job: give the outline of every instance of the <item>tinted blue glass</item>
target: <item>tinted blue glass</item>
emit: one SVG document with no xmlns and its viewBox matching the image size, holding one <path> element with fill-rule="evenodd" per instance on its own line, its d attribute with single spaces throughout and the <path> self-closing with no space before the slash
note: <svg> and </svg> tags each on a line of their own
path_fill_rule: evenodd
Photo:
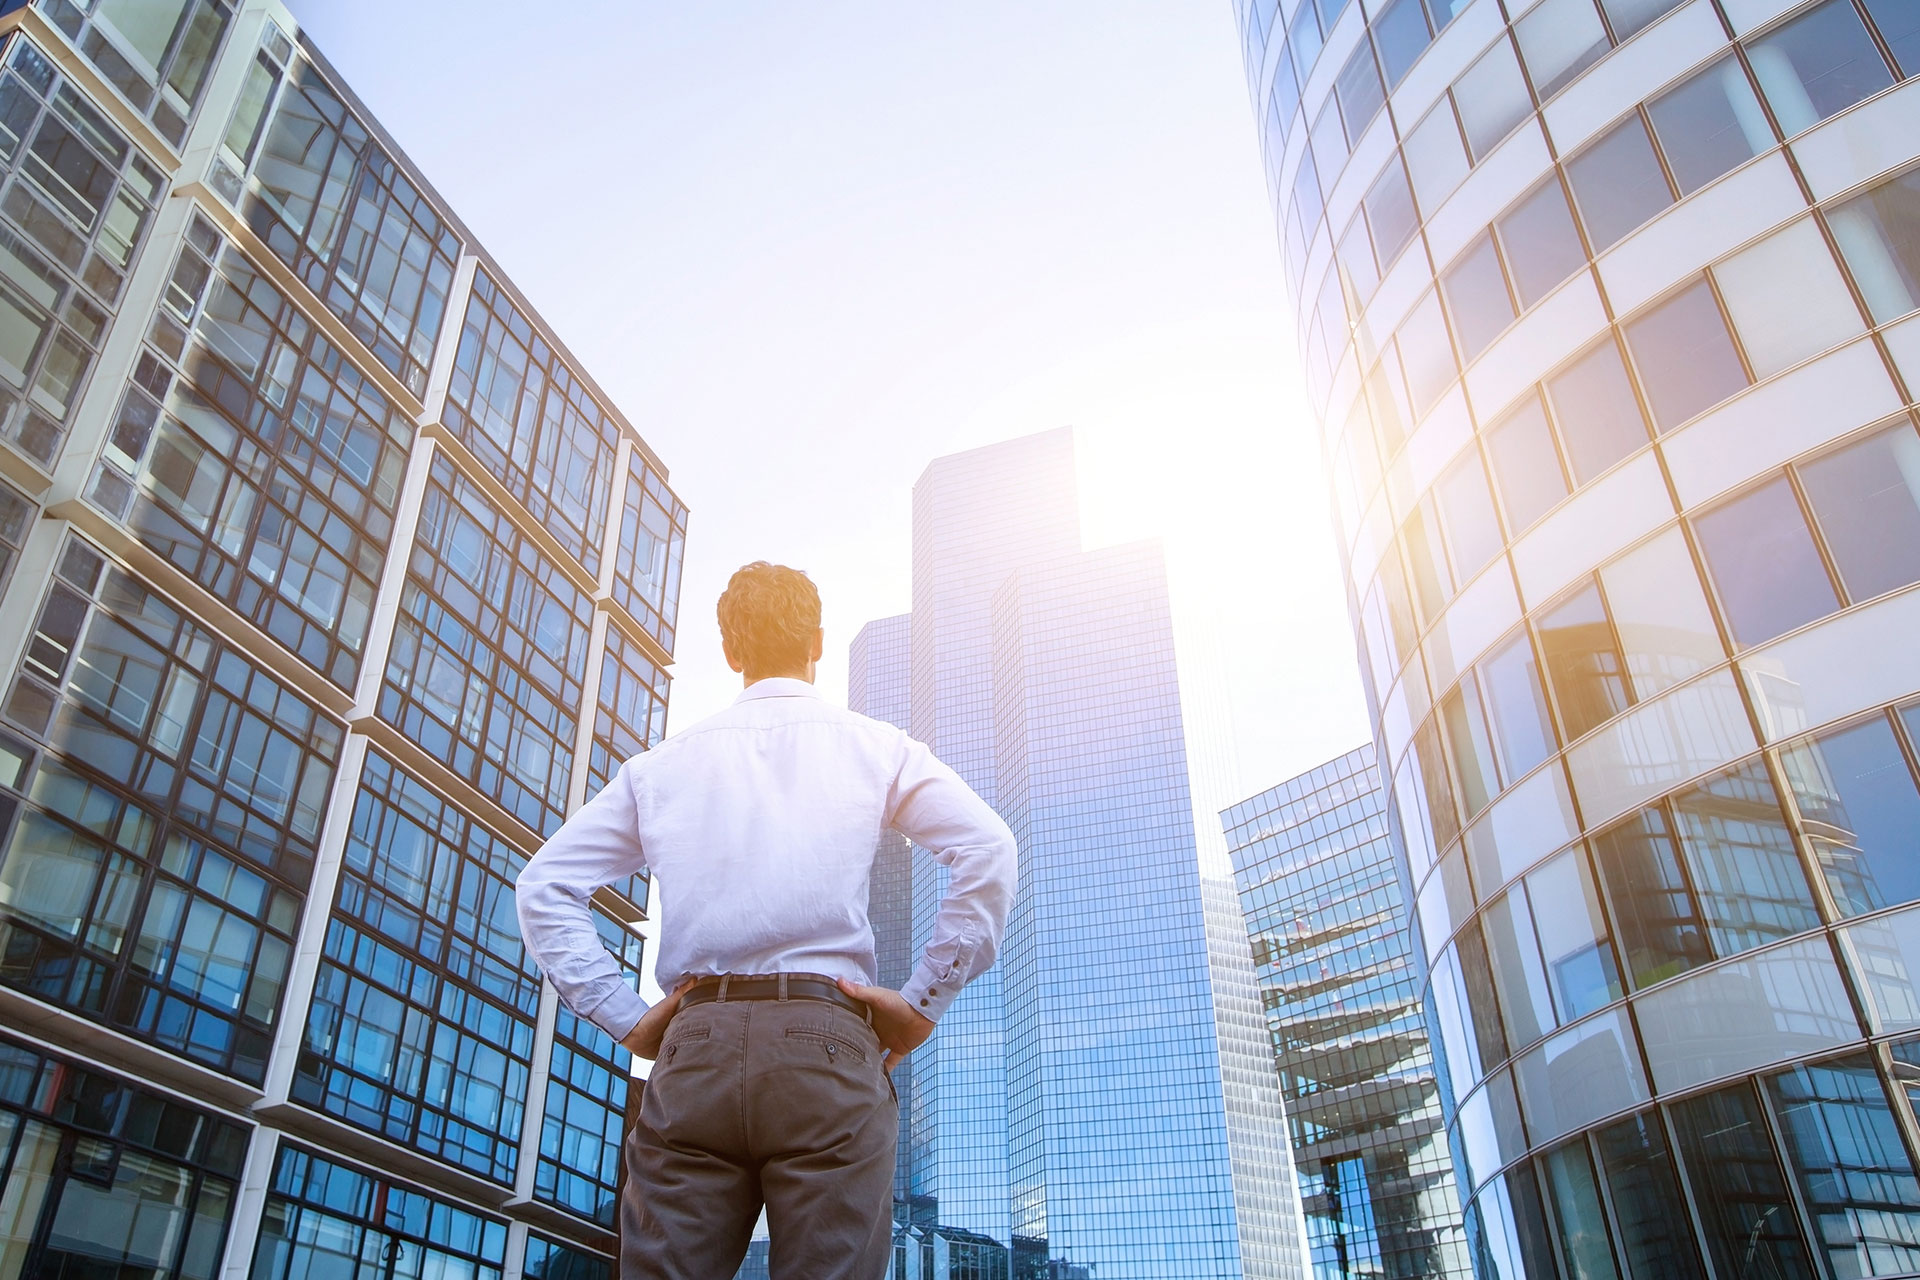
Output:
<svg viewBox="0 0 1920 1280">
<path fill-rule="evenodd" d="M 1628 323 L 1624 331 L 1659 430 L 1667 431 L 1747 386 L 1748 376 L 1735 349 L 1716 300 L 1706 281 L 1701 279 Z"/>
<path fill-rule="evenodd" d="M 1396 87 L 1432 39 L 1426 14 L 1419 0 L 1393 0 L 1375 19 L 1371 27 L 1379 53 L 1381 66 L 1389 89 Z"/>
<path fill-rule="evenodd" d="M 1782 476 L 1698 517 L 1695 522 L 1709 570 L 1735 641 L 1743 646 L 1759 645 L 1835 609 L 1839 603 L 1788 481 Z"/>
<path fill-rule="evenodd" d="M 1840 911 L 1848 916 L 1920 898 L 1920 796 L 1894 733 L 1884 718 L 1877 718 L 1796 744 L 1784 750 L 1782 760 L 1807 837 Z"/>
<path fill-rule="evenodd" d="M 1905 0 L 1862 0 L 1881 36 L 1892 50 L 1902 73 L 1908 76 L 1920 73 L 1920 10 Z"/>
<path fill-rule="evenodd" d="M 1674 1105 L 1673 1111 L 1682 1158 L 1695 1191 L 1694 1198 L 1716 1270 L 1726 1275 L 1765 1274 L 1787 1280 L 1813 1280 L 1815 1272 L 1752 1084 L 1743 1083 Z"/>
<path fill-rule="evenodd" d="M 1893 78 L 1851 0 L 1829 0 L 1824 4 L 1753 41 L 1749 47 L 1755 72 L 1784 130 L 1791 135 L 1824 120 L 1893 83 Z"/>
</svg>

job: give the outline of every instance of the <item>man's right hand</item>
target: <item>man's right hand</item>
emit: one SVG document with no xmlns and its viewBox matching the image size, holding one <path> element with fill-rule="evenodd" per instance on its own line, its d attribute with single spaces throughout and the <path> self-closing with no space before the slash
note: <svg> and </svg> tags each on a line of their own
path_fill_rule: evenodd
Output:
<svg viewBox="0 0 1920 1280">
<path fill-rule="evenodd" d="M 844 993 L 867 1004 L 871 1010 L 873 1028 L 886 1052 L 882 1062 L 889 1075 L 906 1056 L 926 1042 L 933 1033 L 936 1024 L 916 1011 L 899 992 L 888 988 L 862 985 L 840 978 L 837 983 Z"/>
</svg>

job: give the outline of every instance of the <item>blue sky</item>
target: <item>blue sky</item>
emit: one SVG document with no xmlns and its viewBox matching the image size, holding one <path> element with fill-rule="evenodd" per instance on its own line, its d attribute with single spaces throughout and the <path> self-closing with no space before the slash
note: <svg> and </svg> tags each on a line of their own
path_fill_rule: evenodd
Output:
<svg viewBox="0 0 1920 1280">
<path fill-rule="evenodd" d="M 718 708 L 738 685 L 719 659 L 710 610 L 732 567 L 762 556 L 807 568 L 824 589 L 829 633 L 822 688 L 843 697 L 846 643 L 865 620 L 908 608 L 910 486 L 939 454 L 1068 423 L 1079 429 L 1088 542 L 1165 535 L 1183 626 L 1209 636 L 1226 675 L 1241 791 L 1253 792 L 1352 746 L 1367 734 L 1310 419 L 1298 386 L 1281 272 L 1229 3 L 1048 2 L 731 4 L 582 2 L 536 6 L 421 0 L 291 0 L 305 30 L 660 454 L 693 512 L 672 708 L 675 727 Z"/>
</svg>

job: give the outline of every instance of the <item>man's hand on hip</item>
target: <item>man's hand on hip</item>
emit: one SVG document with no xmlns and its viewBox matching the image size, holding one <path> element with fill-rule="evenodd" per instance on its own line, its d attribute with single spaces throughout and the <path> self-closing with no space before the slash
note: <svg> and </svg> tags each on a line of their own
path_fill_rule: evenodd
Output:
<svg viewBox="0 0 1920 1280">
<path fill-rule="evenodd" d="M 656 1058 L 661 1048 L 662 1040 L 668 1025 L 679 1007 L 681 998 L 697 979 L 688 978 L 666 997 L 648 1009 L 641 1019 L 620 1043 L 635 1056 L 647 1060 Z"/>
<path fill-rule="evenodd" d="M 872 1025 L 886 1053 L 882 1063 L 889 1075 L 905 1057 L 924 1043 L 933 1033 L 936 1024 L 916 1011 L 899 992 L 888 988 L 860 985 L 841 977 L 837 983 L 844 993 L 866 1003 L 872 1011 Z"/>
</svg>

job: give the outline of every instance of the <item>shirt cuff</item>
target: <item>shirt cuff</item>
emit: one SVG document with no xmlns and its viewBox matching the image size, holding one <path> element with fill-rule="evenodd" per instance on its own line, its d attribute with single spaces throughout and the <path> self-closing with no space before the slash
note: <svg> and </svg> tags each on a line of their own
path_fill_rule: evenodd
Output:
<svg viewBox="0 0 1920 1280">
<path fill-rule="evenodd" d="M 901 993 L 915 1012 L 937 1023 L 942 1015 L 957 997 L 963 985 L 956 965 L 937 970 L 924 957 L 916 967 L 908 983 Z"/>
<path fill-rule="evenodd" d="M 631 1032 L 651 1006 L 635 990 L 624 986 L 611 994 L 592 1010 L 590 1021 L 611 1036 L 616 1042 L 621 1041 Z"/>
</svg>

